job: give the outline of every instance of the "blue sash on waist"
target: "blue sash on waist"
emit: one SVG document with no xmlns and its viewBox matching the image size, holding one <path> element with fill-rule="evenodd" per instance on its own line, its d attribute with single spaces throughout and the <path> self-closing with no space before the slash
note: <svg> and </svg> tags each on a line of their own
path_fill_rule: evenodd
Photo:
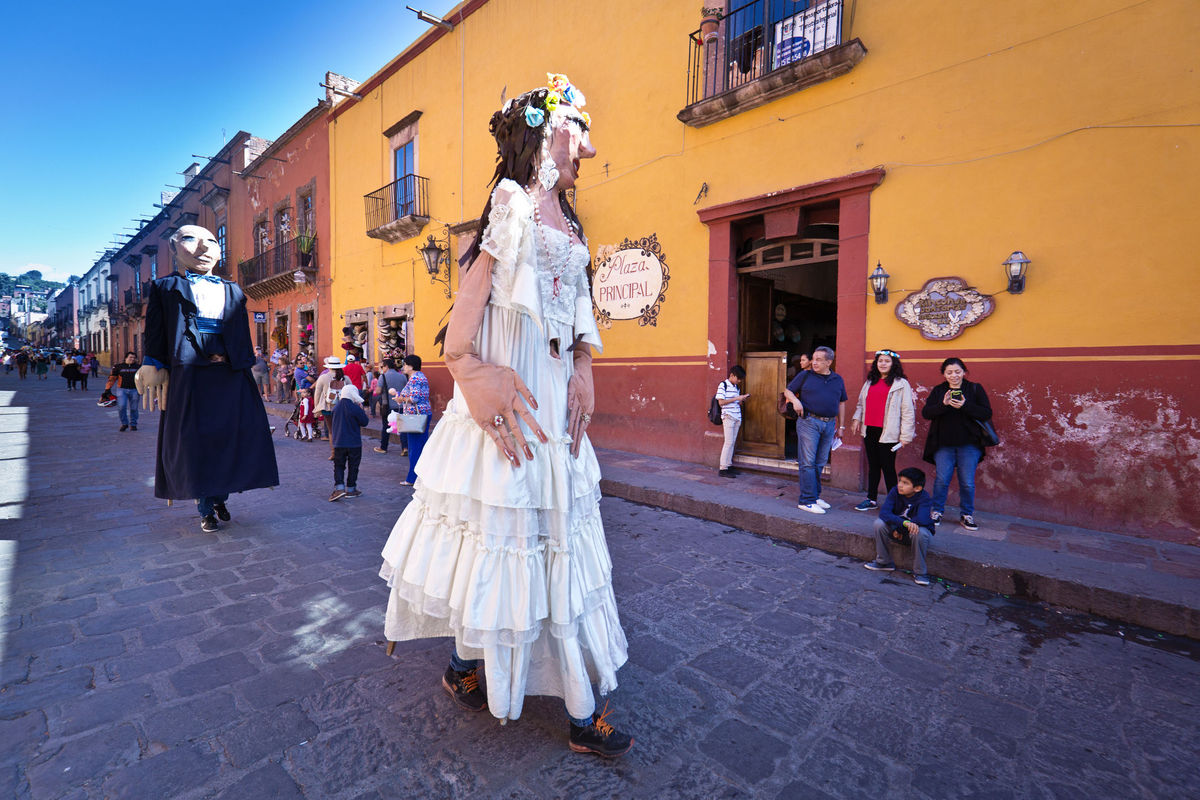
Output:
<svg viewBox="0 0 1200 800">
<path fill-rule="evenodd" d="M 203 333 L 216 334 L 220 334 L 222 330 L 222 320 L 202 317 L 195 317 L 195 323 L 198 331 Z"/>
</svg>

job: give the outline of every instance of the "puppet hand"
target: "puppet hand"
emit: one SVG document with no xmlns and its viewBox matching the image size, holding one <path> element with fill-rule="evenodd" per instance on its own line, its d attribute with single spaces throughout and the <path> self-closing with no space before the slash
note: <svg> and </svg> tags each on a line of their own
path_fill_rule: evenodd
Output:
<svg viewBox="0 0 1200 800">
<path fill-rule="evenodd" d="M 520 466 L 518 452 L 523 452 L 527 460 L 532 460 L 533 454 L 517 421 L 518 415 L 543 443 L 548 439 L 528 408 L 537 408 L 536 400 L 515 371 L 510 368 L 485 363 L 471 357 L 457 363 L 452 373 L 465 399 L 472 418 L 492 439 L 514 466 Z"/>
<path fill-rule="evenodd" d="M 135 375 L 135 385 L 139 394 L 146 394 L 148 389 L 155 388 L 161 385 L 165 385 L 170 375 L 167 370 L 148 365 L 144 365 L 138 369 Z"/>
<path fill-rule="evenodd" d="M 571 454 L 577 458 L 583 436 L 594 412 L 594 384 L 589 359 L 586 365 L 577 360 L 576 369 L 569 382 L 567 403 L 568 415 L 568 430 L 571 440 Z"/>
</svg>

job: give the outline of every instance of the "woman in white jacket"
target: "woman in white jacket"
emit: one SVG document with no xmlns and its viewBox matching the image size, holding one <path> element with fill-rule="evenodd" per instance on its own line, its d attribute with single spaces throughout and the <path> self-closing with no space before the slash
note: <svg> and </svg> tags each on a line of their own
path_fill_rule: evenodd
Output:
<svg viewBox="0 0 1200 800">
<path fill-rule="evenodd" d="M 899 354 L 891 350 L 877 350 L 868 375 L 868 381 L 862 386 L 851 425 L 851 434 L 862 432 L 868 464 L 867 497 L 854 508 L 858 511 L 877 509 L 878 484 L 881 474 L 888 492 L 897 484 L 895 464 L 897 449 L 913 440 L 915 431 L 915 400 L 912 388 L 905 377 Z"/>
</svg>

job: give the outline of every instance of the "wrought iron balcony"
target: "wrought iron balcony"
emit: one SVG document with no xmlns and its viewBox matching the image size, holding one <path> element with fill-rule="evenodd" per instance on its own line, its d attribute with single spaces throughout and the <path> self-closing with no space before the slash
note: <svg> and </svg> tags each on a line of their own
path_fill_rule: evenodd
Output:
<svg viewBox="0 0 1200 800">
<path fill-rule="evenodd" d="M 417 236 L 429 221 L 428 202 L 428 179 L 414 174 L 409 174 L 365 196 L 365 204 L 367 236 L 394 243 Z"/>
<path fill-rule="evenodd" d="M 294 272 L 298 270 L 304 272 L 309 280 L 315 278 L 317 262 L 317 236 L 303 234 L 239 263 L 238 269 L 239 281 L 246 293 L 257 300 L 269 295 L 285 292 L 295 288 Z"/>
<path fill-rule="evenodd" d="M 777 0 L 755 0 L 726 13 L 714 30 L 711 24 L 689 35 L 689 49 L 687 105 L 676 117 L 695 128 L 707 125 L 849 71 L 867 52 L 858 38 L 842 44 L 843 0 L 816 0 L 795 13 L 788 13 L 802 4 Z"/>
<path fill-rule="evenodd" d="M 107 301 L 107 308 L 109 317 L 114 320 L 118 319 L 121 314 L 121 307 L 116 298 L 115 297 Z"/>
</svg>

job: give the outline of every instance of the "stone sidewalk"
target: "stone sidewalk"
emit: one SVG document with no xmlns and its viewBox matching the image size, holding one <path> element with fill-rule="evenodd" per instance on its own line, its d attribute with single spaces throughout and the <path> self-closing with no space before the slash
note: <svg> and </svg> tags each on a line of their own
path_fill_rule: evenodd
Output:
<svg viewBox="0 0 1200 800">
<path fill-rule="evenodd" d="M 1044 602 L 1200 640 L 1200 547 L 983 512 L 978 515 L 980 530 L 971 533 L 957 524 L 951 507 L 935 538 L 927 561 L 934 576 L 1003 594 Z M 797 488 L 794 478 L 742 470 L 735 479 L 719 478 L 713 468 L 664 458 L 599 449 L 603 493 L 830 552 L 865 560 L 875 558 L 870 526 L 875 513 L 852 511 L 863 496 L 826 488 L 822 496 L 833 505 L 829 513 L 817 517 L 796 508 Z M 286 417 L 291 408 L 272 403 L 271 412 Z M 373 419 L 370 428 L 378 438 L 379 420 Z"/>
</svg>

